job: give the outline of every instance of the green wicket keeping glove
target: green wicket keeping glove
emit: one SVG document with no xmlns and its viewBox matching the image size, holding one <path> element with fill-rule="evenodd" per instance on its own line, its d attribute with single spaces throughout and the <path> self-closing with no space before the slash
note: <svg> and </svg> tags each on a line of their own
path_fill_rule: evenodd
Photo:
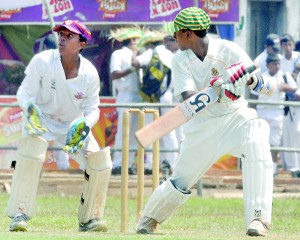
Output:
<svg viewBox="0 0 300 240">
<path fill-rule="evenodd" d="M 72 123 L 68 133 L 66 143 L 63 149 L 66 153 L 71 153 L 78 154 L 84 145 L 86 139 L 90 131 L 90 127 L 87 126 L 85 122 L 85 118 L 84 117 L 74 120 L 73 123 Z"/>
<path fill-rule="evenodd" d="M 41 114 L 39 109 L 36 105 L 31 102 L 30 102 L 26 104 L 27 110 L 27 116 L 25 121 L 25 127 L 29 135 L 37 135 L 39 136 L 48 131 L 46 128 L 42 127 L 41 120 Z"/>
</svg>

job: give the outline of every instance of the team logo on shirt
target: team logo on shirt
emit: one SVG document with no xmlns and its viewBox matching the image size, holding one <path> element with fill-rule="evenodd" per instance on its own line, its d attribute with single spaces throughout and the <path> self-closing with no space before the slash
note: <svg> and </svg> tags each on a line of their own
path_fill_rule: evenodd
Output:
<svg viewBox="0 0 300 240">
<path fill-rule="evenodd" d="M 84 99 L 85 98 L 85 94 L 82 92 L 77 92 L 74 96 L 76 99 L 81 100 L 79 99 Z"/>
<path fill-rule="evenodd" d="M 212 68 L 211 71 L 212 76 L 215 77 L 219 75 L 219 73 L 217 69 L 216 68 Z"/>
</svg>

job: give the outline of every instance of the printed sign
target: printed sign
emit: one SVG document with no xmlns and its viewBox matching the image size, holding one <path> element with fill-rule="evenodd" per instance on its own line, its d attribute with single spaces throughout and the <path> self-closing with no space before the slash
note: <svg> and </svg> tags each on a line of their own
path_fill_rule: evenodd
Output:
<svg viewBox="0 0 300 240">
<path fill-rule="evenodd" d="M 160 24 L 164 22 L 168 22 L 174 20 L 179 11 L 185 8 L 194 6 L 194 1 L 180 0 L 121 0 L 50 0 L 49 5 L 51 12 L 55 22 L 62 22 L 67 19 L 79 20 L 91 24 L 106 24 L 111 22 L 121 24 L 135 23 L 147 24 L 152 23 Z M 239 22 L 239 0 L 199 0 L 199 6 L 206 10 L 210 16 L 213 22 Z M 8 12 L 7 14 L 3 13 L 2 20 L 0 17 L 0 23 L 22 23 L 27 22 L 32 23 L 45 24 L 49 24 L 47 8 L 41 4 L 33 6 L 20 9 L 22 10 Z M 14 9 L 4 9 L 8 11 Z"/>
</svg>

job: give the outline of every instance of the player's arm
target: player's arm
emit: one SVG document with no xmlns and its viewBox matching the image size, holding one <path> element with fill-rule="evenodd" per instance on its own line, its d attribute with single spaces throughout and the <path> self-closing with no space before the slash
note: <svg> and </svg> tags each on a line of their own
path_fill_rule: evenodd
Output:
<svg viewBox="0 0 300 240">
<path fill-rule="evenodd" d="M 134 51 L 136 52 L 133 52 L 132 58 L 131 61 L 131 65 L 136 68 L 140 68 L 141 66 L 141 65 L 138 59 L 138 52 Z"/>
<path fill-rule="evenodd" d="M 114 71 L 111 73 L 111 78 L 112 80 L 116 80 L 126 76 L 136 71 L 136 68 L 135 67 L 131 67 L 129 68 L 124 70 L 120 70 Z"/>
</svg>

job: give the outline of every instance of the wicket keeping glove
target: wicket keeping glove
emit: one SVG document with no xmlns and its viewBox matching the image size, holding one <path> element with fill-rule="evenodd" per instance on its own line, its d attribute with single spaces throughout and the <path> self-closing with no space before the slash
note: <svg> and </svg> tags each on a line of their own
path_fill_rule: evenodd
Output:
<svg viewBox="0 0 300 240">
<path fill-rule="evenodd" d="M 87 126 L 85 122 L 85 118 L 84 117 L 74 120 L 72 123 L 68 133 L 66 143 L 63 149 L 66 153 L 71 153 L 78 154 L 79 152 L 83 147 L 85 143 L 85 141 L 90 131 L 90 127 Z"/>
<path fill-rule="evenodd" d="M 25 104 L 25 105 L 27 109 L 27 114 L 25 122 L 25 128 L 27 131 L 29 135 L 37 135 L 39 136 L 48 131 L 46 128 L 42 127 L 41 120 L 41 114 L 39 109 L 36 105 L 31 102 L 29 102 Z"/>
</svg>

